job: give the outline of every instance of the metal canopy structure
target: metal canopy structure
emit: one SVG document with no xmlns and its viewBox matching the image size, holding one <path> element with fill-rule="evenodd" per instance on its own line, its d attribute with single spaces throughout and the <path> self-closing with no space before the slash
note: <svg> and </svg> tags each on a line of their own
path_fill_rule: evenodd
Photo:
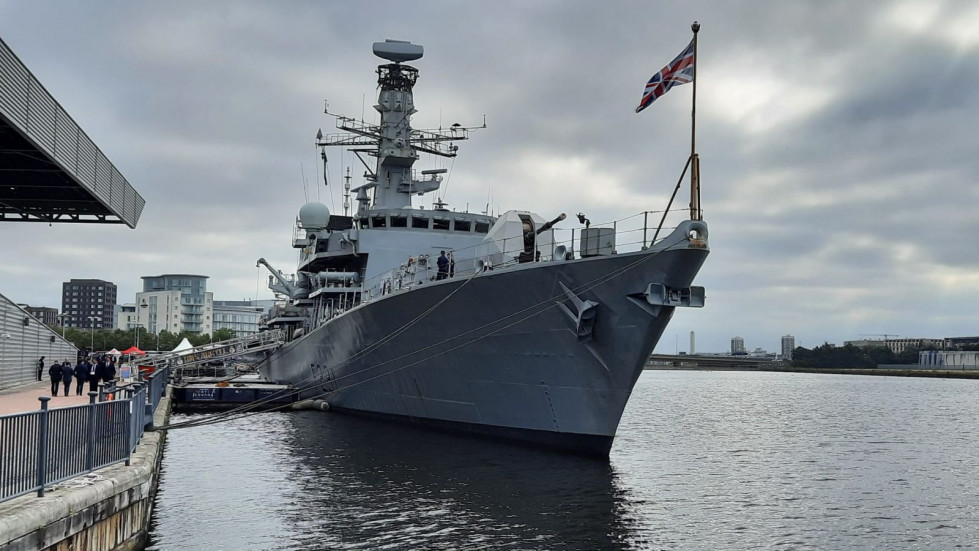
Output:
<svg viewBox="0 0 979 551">
<path fill-rule="evenodd" d="M 4 42 L 0 38 L 0 221 L 79 223 L 123 223 L 134 229 L 146 202 Z"/>
</svg>

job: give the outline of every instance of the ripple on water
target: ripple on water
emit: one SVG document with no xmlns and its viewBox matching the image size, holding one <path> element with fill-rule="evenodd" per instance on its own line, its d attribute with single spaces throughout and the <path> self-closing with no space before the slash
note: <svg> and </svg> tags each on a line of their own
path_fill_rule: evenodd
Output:
<svg viewBox="0 0 979 551">
<path fill-rule="evenodd" d="M 309 412 L 263 414 L 237 421 L 169 433 L 152 528 L 149 550 L 248 549 L 743 549 L 747 548 L 834 549 L 952 548 L 979 542 L 979 528 L 972 505 L 979 499 L 976 381 L 734 372 L 644 372 L 623 418 L 610 460 L 602 462 L 335 415 Z"/>
</svg>

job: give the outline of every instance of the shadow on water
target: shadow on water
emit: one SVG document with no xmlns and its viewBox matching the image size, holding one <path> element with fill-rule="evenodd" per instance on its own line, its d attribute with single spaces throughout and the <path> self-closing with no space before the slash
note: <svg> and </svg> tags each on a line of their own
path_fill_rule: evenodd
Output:
<svg viewBox="0 0 979 551">
<path fill-rule="evenodd" d="M 294 430 L 288 434 L 286 444 L 295 457 L 293 478 L 301 482 L 295 504 L 281 514 L 295 525 L 294 543 L 304 548 L 326 548 L 527 549 L 628 549 L 633 538 L 627 521 L 621 515 L 615 472 L 608 462 L 358 418 L 307 412 L 289 416 Z"/>
</svg>

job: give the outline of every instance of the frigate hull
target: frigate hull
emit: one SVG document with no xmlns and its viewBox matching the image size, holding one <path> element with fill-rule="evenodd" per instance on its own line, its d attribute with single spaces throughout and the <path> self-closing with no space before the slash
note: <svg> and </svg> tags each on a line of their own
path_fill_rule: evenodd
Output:
<svg viewBox="0 0 979 551">
<path fill-rule="evenodd" d="M 688 290 L 708 253 L 705 244 L 692 244 L 679 230 L 657 247 L 638 252 L 558 262 L 541 262 L 427 283 L 404 292 L 396 292 L 357 306 L 274 351 L 263 369 L 266 378 L 300 388 L 301 397 L 325 400 L 334 410 L 507 438 L 591 455 L 608 456 L 618 424 L 635 383 L 675 309 L 683 300 L 675 298 Z M 661 294 L 675 295 L 664 301 Z"/>
</svg>

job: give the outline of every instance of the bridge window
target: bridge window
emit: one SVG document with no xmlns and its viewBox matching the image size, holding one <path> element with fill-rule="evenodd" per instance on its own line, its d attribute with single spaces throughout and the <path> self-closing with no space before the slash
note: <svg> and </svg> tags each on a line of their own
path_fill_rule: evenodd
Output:
<svg viewBox="0 0 979 551">
<path fill-rule="evenodd" d="M 471 222 L 468 220 L 464 220 L 456 219 L 454 227 L 456 231 L 463 232 L 471 232 Z"/>
<path fill-rule="evenodd" d="M 372 228 L 382 228 L 386 227 L 386 217 L 382 215 L 383 216 L 370 216 L 370 224 Z"/>
<path fill-rule="evenodd" d="M 489 232 L 490 226 L 488 222 L 476 221 L 475 224 L 475 229 L 476 233 L 480 233 L 485 234 Z"/>
<path fill-rule="evenodd" d="M 391 216 L 391 227 L 407 227 L 407 216 Z"/>
<path fill-rule="evenodd" d="M 418 228 L 427 229 L 429 226 L 429 219 L 426 217 L 422 217 L 415 215 L 412 218 L 412 228 Z"/>
<path fill-rule="evenodd" d="M 450 221 L 443 217 L 436 216 L 433 220 L 433 229 L 440 230 L 450 230 Z"/>
</svg>

